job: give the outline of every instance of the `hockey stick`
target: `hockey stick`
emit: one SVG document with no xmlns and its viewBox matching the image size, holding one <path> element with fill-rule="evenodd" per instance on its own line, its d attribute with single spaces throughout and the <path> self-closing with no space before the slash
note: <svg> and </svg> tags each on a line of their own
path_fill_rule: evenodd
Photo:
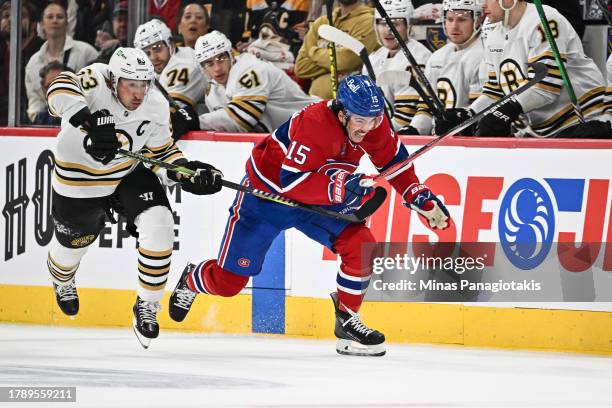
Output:
<svg viewBox="0 0 612 408">
<path fill-rule="evenodd" d="M 371 180 L 374 182 L 387 177 L 409 166 L 411 162 L 438 144 L 444 139 L 455 135 L 464 129 L 476 123 L 485 116 L 491 113 L 496 112 L 498 108 L 512 100 L 515 100 L 516 96 L 526 91 L 541 81 L 548 74 L 548 67 L 543 63 L 536 63 L 531 65 L 534 71 L 534 76 L 530 80 L 501 99 L 495 102 L 485 109 L 479 112 L 463 123 L 457 126 L 440 136 L 432 140 L 411 154 L 404 160 L 396 164 L 381 172 Z"/>
<path fill-rule="evenodd" d="M 570 98 L 573 109 L 582 124 L 586 122 L 582 113 L 570 79 L 563 62 L 555 40 L 552 34 L 542 5 L 541 0 L 534 0 L 534 4 L 538 13 L 544 33 L 549 44 L 560 71 L 563 82 Z"/>
<path fill-rule="evenodd" d="M 348 34 L 330 25 L 321 25 L 318 29 L 318 35 L 331 43 L 337 43 L 350 50 L 359 56 L 364 64 L 369 77 L 377 84 L 376 76 L 372 67 L 367 50 L 363 44 Z M 393 123 L 391 120 L 391 116 L 385 103 L 384 110 L 391 127 L 393 127 Z"/>
<path fill-rule="evenodd" d="M 313 205 L 301 203 L 279 195 L 252 188 L 226 180 L 222 180 L 222 186 L 228 188 L 246 193 L 265 200 L 300 209 L 328 217 L 350 222 L 354 223 L 358 223 L 362 222 L 376 211 L 385 201 L 387 194 L 386 190 L 382 187 L 376 187 L 374 196 L 352 214 L 344 214 Z M 188 168 L 148 157 L 138 153 L 133 152 L 123 149 L 119 149 L 118 153 L 122 155 L 139 161 L 145 163 L 161 167 L 184 175 L 191 176 L 196 175 L 195 171 Z"/>
<path fill-rule="evenodd" d="M 338 77 L 337 66 L 336 51 L 335 44 L 330 41 L 327 46 L 330 60 L 330 74 L 332 90 L 332 96 L 335 100 L 338 87 Z M 333 27 L 333 8 L 334 0 L 326 0 L 326 12 L 329 25 Z"/>
<path fill-rule="evenodd" d="M 376 83 L 376 77 L 374 73 L 373 68 L 369 59 L 369 55 L 365 47 L 362 43 L 346 33 L 330 25 L 321 25 L 318 29 L 318 35 L 331 43 L 339 44 L 348 49 L 360 57 L 365 66 L 369 76 Z"/>
<path fill-rule="evenodd" d="M 171 107 L 175 109 L 176 110 L 180 109 L 180 107 L 176 102 L 172 96 L 165 90 L 157 78 L 156 80 L 155 78 L 154 83 L 156 87 L 162 94 L 166 99 Z"/>
<path fill-rule="evenodd" d="M 415 76 L 415 80 L 414 87 L 419 95 L 427 105 L 435 117 L 442 118 L 444 117 L 445 109 L 437 94 L 433 89 L 430 83 L 425 76 L 414 57 L 406 45 L 401 39 L 401 37 L 381 3 L 380 0 L 373 0 L 374 5 L 387 24 L 413 69 Z"/>
<path fill-rule="evenodd" d="M 596 0 L 597 5 L 598 5 L 601 10 L 604 17 L 607 21 L 608 25 L 612 25 L 612 17 L 608 8 L 605 3 L 601 0 Z"/>
</svg>

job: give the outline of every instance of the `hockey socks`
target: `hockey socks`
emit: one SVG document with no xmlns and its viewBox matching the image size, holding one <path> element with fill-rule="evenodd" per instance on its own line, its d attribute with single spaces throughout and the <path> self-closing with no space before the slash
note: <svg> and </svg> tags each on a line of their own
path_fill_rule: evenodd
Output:
<svg viewBox="0 0 612 408">
<path fill-rule="evenodd" d="M 194 292 L 211 294 L 226 297 L 236 296 L 248 283 L 249 277 L 235 274 L 219 266 L 216 260 L 208 260 L 197 265 L 189 274 L 187 281 L 187 286 Z"/>
</svg>

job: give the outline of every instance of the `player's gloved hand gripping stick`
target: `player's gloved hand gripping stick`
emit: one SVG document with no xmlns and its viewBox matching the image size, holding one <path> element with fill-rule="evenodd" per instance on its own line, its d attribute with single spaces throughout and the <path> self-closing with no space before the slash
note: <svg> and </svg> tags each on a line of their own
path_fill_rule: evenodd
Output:
<svg viewBox="0 0 612 408">
<path fill-rule="evenodd" d="M 113 116 L 106 110 L 100 110 L 90 114 L 88 109 L 85 108 L 74 116 L 80 116 L 80 119 L 71 119 L 72 126 L 81 126 L 82 131 L 87 134 L 87 144 L 85 148 L 86 152 L 94 158 L 94 160 L 98 161 L 105 165 L 112 161 L 121 145 L 116 135 L 115 120 Z"/>
<path fill-rule="evenodd" d="M 221 178 L 220 185 L 224 187 L 250 194 L 264 200 L 271 201 L 284 205 L 301 209 L 329 217 L 355 223 L 359 223 L 364 221 L 378 209 L 386 199 L 387 193 L 385 189 L 381 187 L 377 187 L 374 192 L 373 196 L 352 214 L 344 214 L 313 205 L 301 203 L 276 194 L 250 188 Z M 195 176 L 197 172 L 184 166 L 168 163 L 133 152 L 123 149 L 119 149 L 118 153 L 124 156 L 132 158 L 142 162 L 158 166 L 190 177 Z"/>
</svg>

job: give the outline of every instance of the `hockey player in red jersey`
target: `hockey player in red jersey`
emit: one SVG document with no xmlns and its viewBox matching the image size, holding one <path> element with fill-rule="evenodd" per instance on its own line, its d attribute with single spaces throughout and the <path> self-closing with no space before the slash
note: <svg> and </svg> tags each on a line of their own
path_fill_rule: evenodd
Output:
<svg viewBox="0 0 612 408">
<path fill-rule="evenodd" d="M 366 75 L 354 75 L 346 78 L 339 86 L 336 100 L 317 102 L 294 114 L 288 121 L 255 146 L 246 165 L 246 175 L 242 183 L 247 186 L 279 194 L 306 203 L 329 207 L 340 212 L 351 213 L 370 197 L 372 187 L 362 186 L 368 175 L 354 173 L 362 156 L 366 153 L 378 170 L 382 171 L 407 157 L 407 152 L 383 114 L 384 99 L 376 86 Z M 170 299 L 169 314 L 176 321 L 183 321 L 198 292 L 228 297 L 236 295 L 244 288 L 250 277 L 259 274 L 266 253 L 275 237 L 285 229 L 295 228 L 340 255 L 341 263 L 337 276 L 337 293 L 332 295 L 336 311 L 335 334 L 338 338 L 337 351 L 342 354 L 365 355 L 384 355 L 384 334 L 367 327 L 360 320 L 358 313 L 370 280 L 371 263 L 362 261 L 361 244 L 375 241 L 370 231 L 363 223 L 356 224 L 305 212 L 239 192 L 232 206 L 217 260 L 210 260 L 186 267 Z M 432 228 L 447 228 L 449 214 L 442 202 L 424 185 L 420 183 L 412 165 L 399 170 L 387 178 L 404 199 L 405 205 L 416 210 L 426 218 Z"/>
</svg>

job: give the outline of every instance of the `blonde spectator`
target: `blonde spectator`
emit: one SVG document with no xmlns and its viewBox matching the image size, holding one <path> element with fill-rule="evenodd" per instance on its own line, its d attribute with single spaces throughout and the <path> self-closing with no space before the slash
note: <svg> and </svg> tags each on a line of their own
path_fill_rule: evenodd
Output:
<svg viewBox="0 0 612 408">
<path fill-rule="evenodd" d="M 98 54 L 94 47 L 86 43 L 73 40 L 67 33 L 67 16 L 65 8 L 59 4 L 51 3 L 44 9 L 41 24 L 43 30 L 48 40 L 41 46 L 40 50 L 32 56 L 26 67 L 25 80 L 28 103 L 27 111 L 30 121 L 34 119 L 37 113 L 46 108 L 45 97 L 42 92 L 39 74 L 42 67 L 55 60 L 59 61 L 76 71 L 87 65 L 89 61 L 95 59 Z"/>
</svg>

